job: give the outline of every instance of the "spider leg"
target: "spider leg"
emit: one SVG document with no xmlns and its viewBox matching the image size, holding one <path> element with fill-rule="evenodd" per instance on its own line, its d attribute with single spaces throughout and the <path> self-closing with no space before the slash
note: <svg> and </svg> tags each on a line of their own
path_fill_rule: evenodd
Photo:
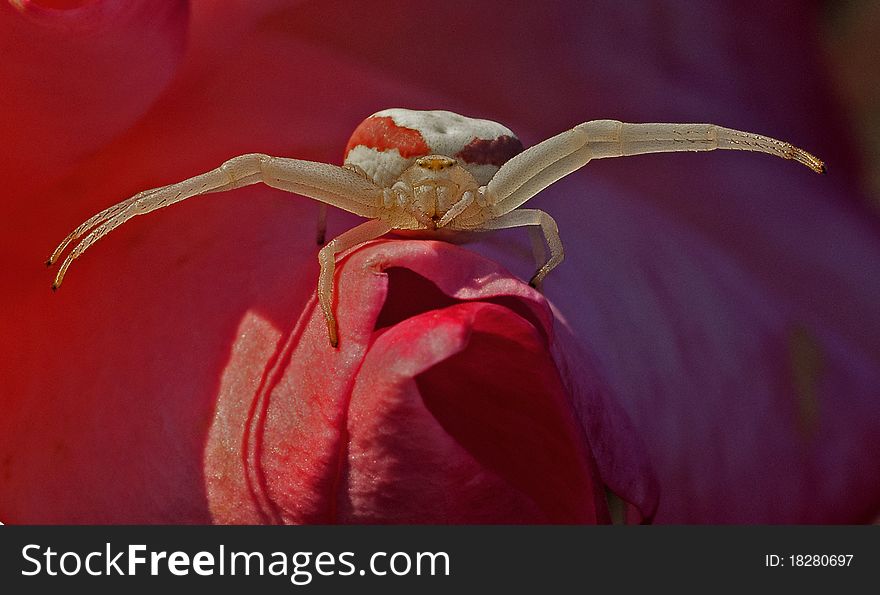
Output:
<svg viewBox="0 0 880 595">
<path fill-rule="evenodd" d="M 547 260 L 547 252 L 545 244 L 545 238 L 540 227 L 535 226 L 529 226 L 528 228 L 530 244 L 536 267 L 541 268 Z M 534 287 L 540 291 L 542 288 L 542 282 L 537 282 Z"/>
<path fill-rule="evenodd" d="M 316 233 L 316 244 L 319 246 L 323 246 L 326 239 L 327 215 L 327 207 L 325 203 L 321 203 L 318 207 L 318 211 Z M 359 166 L 352 164 L 346 164 L 342 168 L 356 173 L 363 178 L 371 182 L 373 181 L 368 174 Z"/>
<path fill-rule="evenodd" d="M 98 224 L 111 218 L 127 208 L 130 204 L 139 200 L 149 195 L 160 191 L 168 187 L 159 187 L 161 188 L 152 189 L 141 192 L 131 198 L 110 207 L 98 213 L 83 223 L 71 232 L 58 246 L 46 262 L 48 267 L 55 263 L 60 255 L 69 245 L 74 240 L 80 237 L 93 228 Z"/>
<path fill-rule="evenodd" d="M 316 245 L 321 246 L 325 243 L 326 233 L 327 209 L 326 204 L 320 203 L 318 207 L 318 211 L 316 235 Z"/>
<path fill-rule="evenodd" d="M 345 232 L 331 241 L 319 251 L 318 258 L 320 266 L 320 272 L 318 284 L 318 297 L 320 305 L 326 320 L 330 344 L 335 348 L 338 344 L 338 326 L 333 310 L 335 255 L 356 245 L 379 237 L 391 231 L 394 227 L 389 223 L 379 219 L 374 219 L 363 223 Z"/>
<path fill-rule="evenodd" d="M 708 124 L 630 124 L 612 120 L 597 120 L 584 123 L 529 148 L 505 163 L 486 186 L 486 199 L 495 216 L 511 211 L 551 184 L 588 163 L 591 159 L 663 152 L 694 151 L 709 151 L 717 149 L 755 151 L 795 160 L 819 173 L 825 172 L 824 163 L 813 155 L 788 143 L 764 136 Z"/>
<path fill-rule="evenodd" d="M 114 229 L 130 219 L 198 195 L 225 191 L 260 182 L 278 188 L 306 196 L 365 217 L 378 217 L 381 213 L 382 192 L 379 187 L 355 173 L 343 168 L 327 164 L 276 157 L 260 154 L 247 154 L 228 160 L 216 169 L 174 184 L 142 192 L 99 213 L 78 227 L 61 242 L 47 262 L 48 266 L 54 264 L 73 241 L 82 238 L 61 264 L 53 284 L 53 289 L 58 289 L 69 266 L 93 244 Z"/>
<path fill-rule="evenodd" d="M 530 227 L 530 233 L 535 257 L 540 258 L 537 270 L 529 282 L 532 287 L 540 288 L 542 282 L 548 273 L 561 263 L 564 257 L 563 246 L 558 231 L 558 227 L 555 221 L 550 215 L 543 211 L 535 209 L 522 209 L 512 211 L 487 221 L 474 229 L 478 231 L 503 229 L 528 226 L 539 226 L 550 250 L 550 258 L 544 261 L 546 254 L 540 241 L 536 227 Z"/>
</svg>

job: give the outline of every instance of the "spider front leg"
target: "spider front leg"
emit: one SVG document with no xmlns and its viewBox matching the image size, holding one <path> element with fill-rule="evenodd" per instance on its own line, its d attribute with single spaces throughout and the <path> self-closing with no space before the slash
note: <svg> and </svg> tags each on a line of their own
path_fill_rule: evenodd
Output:
<svg viewBox="0 0 880 595">
<path fill-rule="evenodd" d="M 323 246 L 326 238 L 327 216 L 327 205 L 324 203 L 320 203 L 318 209 L 316 235 L 316 244 L 319 246 Z M 359 166 L 350 164 L 346 164 L 342 168 L 354 172 L 366 180 L 371 183 L 373 182 L 369 175 Z"/>
<path fill-rule="evenodd" d="M 51 288 L 59 288 L 69 267 L 78 258 L 92 245 L 104 236 L 133 217 L 153 211 L 197 195 L 226 191 L 261 181 L 263 162 L 272 158 L 259 154 L 250 154 L 233 158 L 212 171 L 193 177 L 178 183 L 142 192 L 97 214 L 79 226 L 61 242 L 47 261 L 47 266 L 53 265 L 70 244 L 81 237 L 85 236 L 74 248 L 61 264 Z"/>
<path fill-rule="evenodd" d="M 358 244 L 380 237 L 393 229 L 391 224 L 380 219 L 374 219 L 361 224 L 345 232 L 331 241 L 319 251 L 318 258 L 320 266 L 320 272 L 318 284 L 318 299 L 326 321 L 330 343 L 334 347 L 338 347 L 338 324 L 333 311 L 335 260 L 336 255 Z"/>
<path fill-rule="evenodd" d="M 586 122 L 546 140 L 520 153 L 501 166 L 487 186 L 485 193 L 488 206 L 496 216 L 517 208 L 549 185 L 587 164 L 592 159 L 665 152 L 710 151 L 718 149 L 760 152 L 796 161 L 818 173 L 825 173 L 825 164 L 812 154 L 789 143 L 765 136 L 709 124 L 688 124 L 666 123 L 633 124 L 612 120 L 596 120 Z"/>
<path fill-rule="evenodd" d="M 539 289 L 546 275 L 562 262 L 564 255 L 563 245 L 559 236 L 558 227 L 555 221 L 550 215 L 543 211 L 535 209 L 521 209 L 512 211 L 489 220 L 473 228 L 478 231 L 504 229 L 529 226 L 539 226 L 550 250 L 550 258 L 543 263 L 539 262 L 539 267 L 529 282 L 532 287 Z M 544 254 L 542 245 L 540 253 L 535 239 L 539 240 L 532 231 L 535 227 L 530 227 L 531 239 L 536 258 Z"/>
<path fill-rule="evenodd" d="M 497 229 L 530 225 L 540 225 L 551 251 L 551 257 L 537 272 L 530 283 L 537 287 L 549 271 L 561 262 L 563 253 L 555 223 L 545 212 L 516 209 L 545 188 L 588 163 L 591 159 L 663 152 L 729 150 L 737 150 L 761 152 L 796 161 L 819 173 L 825 172 L 825 164 L 813 155 L 791 144 L 769 137 L 708 124 L 673 124 L 669 123 L 631 124 L 613 120 L 597 120 L 586 122 L 546 140 L 513 157 L 501 166 L 483 190 L 480 207 L 471 214 L 464 213 L 457 225 L 462 229 Z"/>
<path fill-rule="evenodd" d="M 47 262 L 50 266 L 56 262 L 73 241 L 82 238 L 61 264 L 52 286 L 53 290 L 59 287 L 69 266 L 98 240 L 133 217 L 153 211 L 197 195 L 230 190 L 258 182 L 317 200 L 367 218 L 376 219 L 385 212 L 383 208 L 383 191 L 370 180 L 348 169 L 323 163 L 276 157 L 260 154 L 248 154 L 231 159 L 214 170 L 174 184 L 142 192 L 97 214 L 78 227 L 61 242 Z M 391 227 L 387 222 L 373 220 L 342 235 L 321 251 L 319 257 L 322 267 L 319 296 L 327 320 L 331 343 L 335 346 L 337 342 L 335 319 L 331 311 L 332 295 L 333 255 L 357 243 L 385 234 Z"/>
</svg>

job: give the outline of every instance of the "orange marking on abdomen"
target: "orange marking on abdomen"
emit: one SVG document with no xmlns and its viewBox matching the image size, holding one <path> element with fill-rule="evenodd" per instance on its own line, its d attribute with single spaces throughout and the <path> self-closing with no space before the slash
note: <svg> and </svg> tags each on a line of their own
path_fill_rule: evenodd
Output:
<svg viewBox="0 0 880 595">
<path fill-rule="evenodd" d="M 382 151 L 397 148 L 403 158 L 408 158 L 428 155 L 431 151 L 421 134 L 418 130 L 397 126 L 391 117 L 383 116 L 367 118 L 355 129 L 345 149 L 345 159 L 354 147 L 363 146 Z"/>
</svg>

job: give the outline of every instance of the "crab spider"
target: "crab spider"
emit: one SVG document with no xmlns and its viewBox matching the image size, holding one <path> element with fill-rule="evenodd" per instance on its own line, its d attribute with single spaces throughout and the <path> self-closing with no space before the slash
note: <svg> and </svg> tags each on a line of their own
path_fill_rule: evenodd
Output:
<svg viewBox="0 0 880 595">
<path fill-rule="evenodd" d="M 495 122 L 464 117 L 451 112 L 389 109 L 370 116 L 356 128 L 347 147 L 343 166 L 251 153 L 230 159 L 216 169 L 175 184 L 144 191 L 93 216 L 65 237 L 46 263 L 51 267 L 74 241 L 79 241 L 61 264 L 51 288 L 58 289 L 71 263 L 103 236 L 132 218 L 198 195 L 231 190 L 259 182 L 331 205 L 369 219 L 328 242 L 319 252 L 318 299 L 327 323 L 330 344 L 338 346 L 337 322 L 333 310 L 335 255 L 356 245 L 394 231 L 417 231 L 442 237 L 450 232 L 475 232 L 530 226 L 538 269 L 529 283 L 537 288 L 547 274 L 561 262 L 564 254 L 556 223 L 550 215 L 538 209 L 517 209 L 541 190 L 594 159 L 661 152 L 725 149 L 763 152 L 800 162 L 818 173 L 826 171 L 823 162 L 800 148 L 772 138 L 709 124 L 630 124 L 612 120 L 588 121 L 525 150 L 512 131 Z M 324 208 L 322 204 L 318 236 L 323 244 Z M 551 254 L 547 259 L 541 238 L 533 232 L 539 228 Z"/>
</svg>

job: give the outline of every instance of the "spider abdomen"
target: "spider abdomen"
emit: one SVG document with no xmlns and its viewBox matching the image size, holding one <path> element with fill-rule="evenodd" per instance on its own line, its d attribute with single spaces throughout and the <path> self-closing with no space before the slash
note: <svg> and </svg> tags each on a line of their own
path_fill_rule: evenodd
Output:
<svg viewBox="0 0 880 595">
<path fill-rule="evenodd" d="M 451 158 L 471 174 L 480 185 L 485 185 L 505 162 L 523 150 L 523 145 L 510 129 L 493 121 L 471 118 L 447 111 L 422 111 L 399 108 L 392 108 L 375 113 L 362 122 L 354 131 L 345 150 L 345 164 L 359 167 L 381 187 L 390 187 L 418 158 L 433 155 Z"/>
</svg>

